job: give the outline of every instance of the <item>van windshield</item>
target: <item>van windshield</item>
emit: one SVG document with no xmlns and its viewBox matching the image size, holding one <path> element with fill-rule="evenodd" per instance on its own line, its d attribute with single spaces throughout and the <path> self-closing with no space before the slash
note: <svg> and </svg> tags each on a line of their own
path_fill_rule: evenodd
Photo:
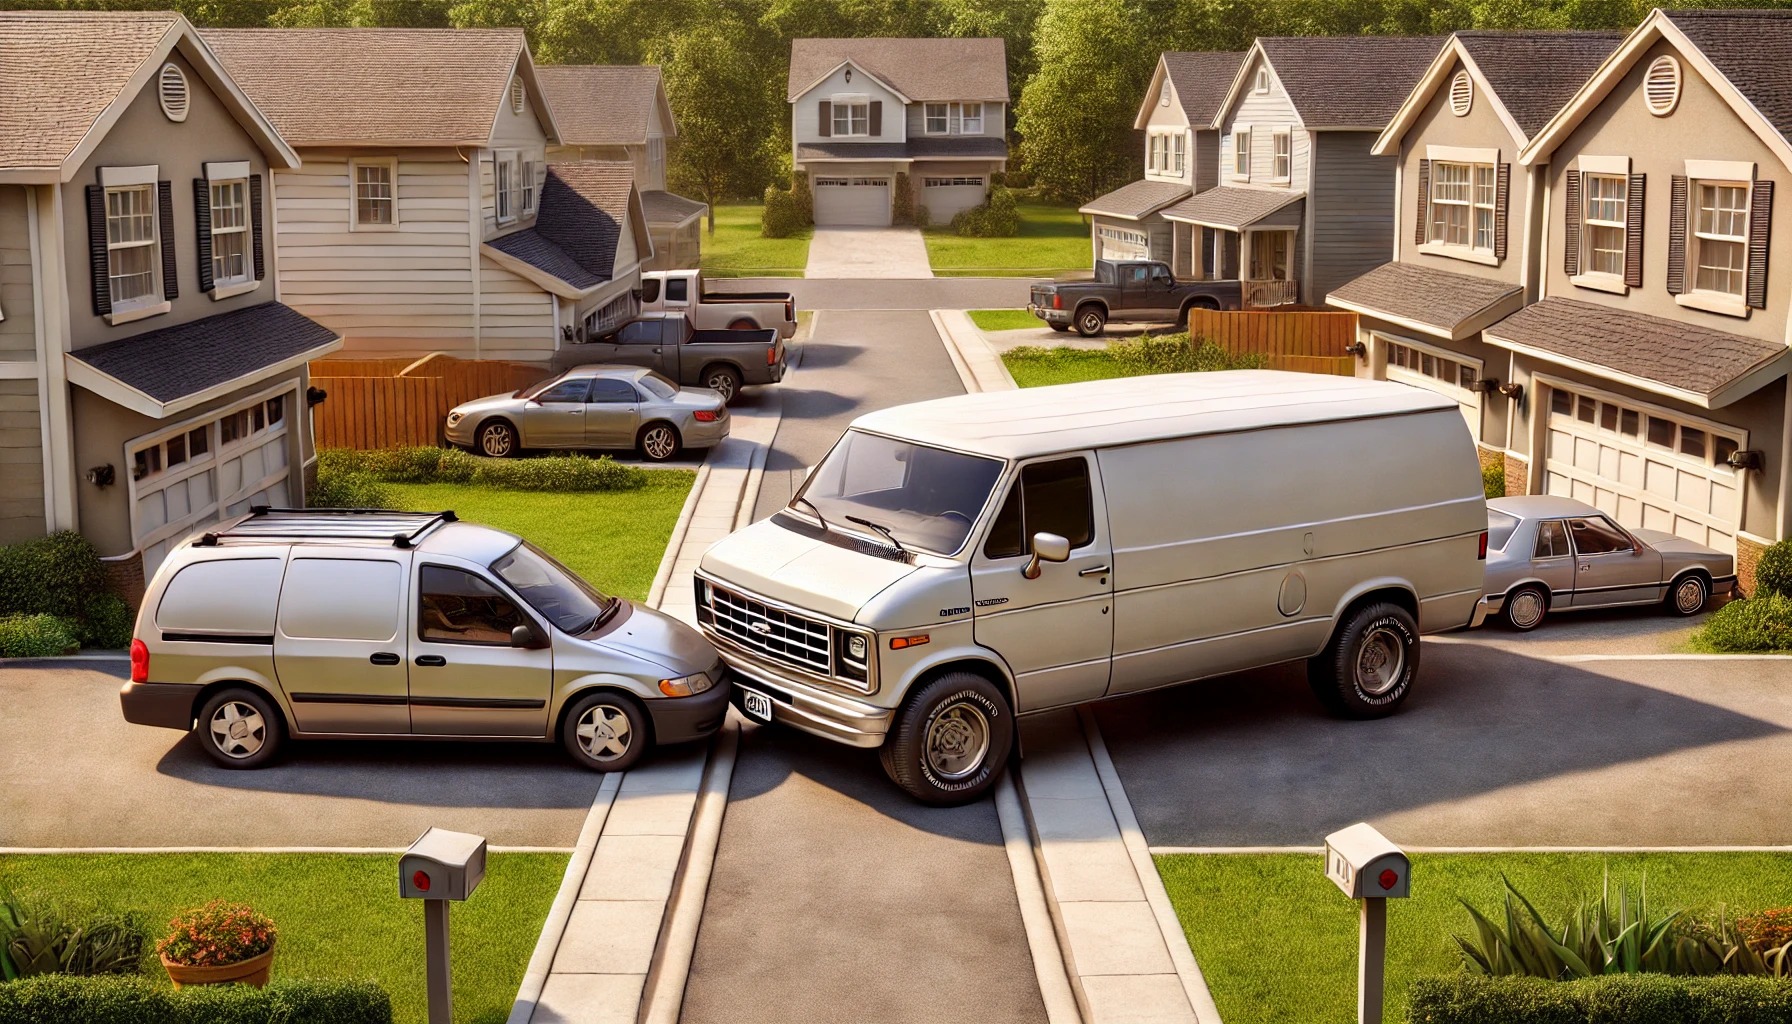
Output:
<svg viewBox="0 0 1792 1024">
<path fill-rule="evenodd" d="M 491 569 L 513 588 L 533 608 L 565 633 L 577 635 L 588 631 L 608 618 L 618 604 L 617 600 L 600 593 L 554 559 L 525 541 L 491 564 Z"/>
<path fill-rule="evenodd" d="M 809 516 L 818 512 L 830 527 L 865 533 L 882 540 L 880 526 L 904 547 L 951 555 L 961 548 L 1005 466 L 1001 460 L 958 453 L 855 430 L 844 434 L 791 502 L 791 508 Z M 877 524 L 853 523 L 854 518 Z"/>
</svg>

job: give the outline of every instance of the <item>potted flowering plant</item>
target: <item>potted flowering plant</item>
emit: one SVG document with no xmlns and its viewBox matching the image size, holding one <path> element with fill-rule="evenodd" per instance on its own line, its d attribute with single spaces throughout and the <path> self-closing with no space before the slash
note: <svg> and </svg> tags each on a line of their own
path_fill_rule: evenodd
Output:
<svg viewBox="0 0 1792 1024">
<path fill-rule="evenodd" d="M 170 923 L 171 933 L 158 943 L 157 951 L 174 987 L 242 982 L 257 987 L 267 985 L 277 935 L 273 922 L 247 905 L 215 900 L 204 906 L 178 913 Z"/>
</svg>

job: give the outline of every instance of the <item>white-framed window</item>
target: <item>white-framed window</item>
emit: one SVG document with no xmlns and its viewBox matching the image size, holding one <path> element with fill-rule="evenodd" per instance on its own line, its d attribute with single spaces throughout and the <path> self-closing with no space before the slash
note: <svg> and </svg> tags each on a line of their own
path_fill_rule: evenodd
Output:
<svg viewBox="0 0 1792 1024">
<path fill-rule="evenodd" d="M 1690 260 L 1692 290 L 1739 296 L 1744 295 L 1747 276 L 1748 221 L 1750 188 L 1749 183 L 1699 180 L 1691 183 L 1694 203 Z"/>
<path fill-rule="evenodd" d="M 1745 445 L 1746 435 L 1716 429 L 1717 425 L 1707 421 L 1686 419 L 1654 406 L 1637 407 L 1602 392 L 1589 395 L 1550 385 L 1551 416 L 1585 425 L 1582 429 L 1600 431 L 1659 452 L 1670 453 L 1706 469 L 1728 474 L 1735 472 L 1728 464 L 1729 457 Z"/>
<path fill-rule="evenodd" d="M 1628 180 L 1623 176 L 1583 173 L 1585 272 L 1621 277 L 1624 272 L 1626 237 Z"/>
<path fill-rule="evenodd" d="M 158 304 L 162 301 L 157 279 L 159 248 L 155 182 L 105 187 L 108 276 L 112 311 L 115 315 Z"/>
<path fill-rule="evenodd" d="M 353 229 L 390 227 L 396 225 L 396 160 L 355 160 L 349 165 L 353 192 L 351 208 Z"/>
<path fill-rule="evenodd" d="M 926 103 L 924 110 L 925 123 L 924 130 L 926 134 L 947 134 L 949 129 L 950 105 L 946 103 Z"/>
<path fill-rule="evenodd" d="M 954 176 L 950 177 L 924 177 L 923 182 L 923 187 L 983 186 L 985 180 L 981 177 L 973 176 Z"/>
<path fill-rule="evenodd" d="M 1272 133 L 1273 149 L 1273 160 L 1272 175 L 1276 180 L 1285 181 L 1291 177 L 1291 133 L 1285 129 Z"/>
<path fill-rule="evenodd" d="M 243 179 L 209 180 L 212 268 L 214 285 L 225 286 L 245 283 L 251 279 L 253 269 L 250 259 L 249 214 L 247 196 L 247 181 Z"/>
<path fill-rule="evenodd" d="M 1251 132 L 1247 129 L 1235 129 L 1233 135 L 1234 177 L 1248 180 L 1250 172 L 1251 150 Z"/>
<path fill-rule="evenodd" d="M 1163 152 L 1164 148 L 1164 136 L 1154 133 L 1148 136 L 1148 149 L 1147 170 L 1157 172 L 1164 170 Z"/>
<path fill-rule="evenodd" d="M 814 185 L 818 187 L 829 187 L 848 186 L 851 180 L 847 178 L 827 177 L 817 177 L 814 181 Z"/>
<path fill-rule="evenodd" d="M 869 99 L 861 99 L 846 102 L 836 101 L 832 104 L 832 136 L 869 136 Z"/>
<path fill-rule="evenodd" d="M 537 199 L 535 163 L 531 160 L 522 160 L 520 166 L 520 185 L 521 195 L 520 210 L 522 215 L 526 216 L 531 215 L 535 212 Z"/>
<path fill-rule="evenodd" d="M 521 166 L 518 154 L 514 151 L 500 151 L 494 153 L 494 200 L 496 221 L 501 224 L 511 223 L 517 219 L 522 208 Z"/>
<path fill-rule="evenodd" d="M 1172 173 L 1180 176 L 1185 173 L 1186 146 L 1186 135 L 1180 132 L 1171 137 L 1171 143 L 1173 150 Z"/>
<path fill-rule="evenodd" d="M 1430 223 L 1428 238 L 1431 243 L 1492 252 L 1494 246 L 1494 209 L 1497 191 L 1495 168 L 1490 164 L 1475 164 L 1434 160 L 1431 167 Z"/>
<path fill-rule="evenodd" d="M 962 103 L 961 133 L 967 135 L 983 135 L 983 103 Z"/>
</svg>

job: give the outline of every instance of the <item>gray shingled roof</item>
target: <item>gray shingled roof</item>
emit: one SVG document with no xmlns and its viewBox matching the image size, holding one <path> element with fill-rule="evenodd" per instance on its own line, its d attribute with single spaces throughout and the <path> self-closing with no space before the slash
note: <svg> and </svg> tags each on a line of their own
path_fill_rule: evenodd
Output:
<svg viewBox="0 0 1792 1024">
<path fill-rule="evenodd" d="M 181 16 L 171 12 L 12 11 L 0 13 L 0 168 L 59 168 Z"/>
<path fill-rule="evenodd" d="M 539 66 L 536 73 L 560 129 L 561 141 L 570 146 L 642 145 L 647 141 L 651 111 L 659 92 L 662 70 L 656 65 L 628 66 L 596 65 Z"/>
<path fill-rule="evenodd" d="M 1509 304 L 1523 295 L 1520 286 L 1408 263 L 1394 262 L 1383 265 L 1344 284 L 1327 295 L 1325 300 L 1373 315 L 1379 314 L 1428 326 L 1446 336 L 1456 337 L 1460 327 L 1504 304 Z"/>
<path fill-rule="evenodd" d="M 893 87 L 913 102 L 958 100 L 1007 102 L 1009 97 L 1004 39 L 998 38 L 803 38 L 793 39 L 786 100 L 794 100 L 847 59 Z"/>
<path fill-rule="evenodd" d="M 797 146 L 798 161 L 838 159 L 876 159 L 880 160 L 972 158 L 977 159 L 1001 159 L 1007 156 L 1007 146 L 1004 138 L 987 136 L 948 136 L 929 138 L 912 138 L 906 142 L 867 142 L 847 141 L 804 143 Z"/>
<path fill-rule="evenodd" d="M 535 225 L 492 240 L 487 245 L 584 291 L 614 278 L 617 247 L 628 212 L 628 202 L 633 180 L 633 165 L 626 161 L 549 164 Z"/>
<path fill-rule="evenodd" d="M 1220 186 L 1207 190 L 1162 211 L 1165 217 L 1233 231 L 1240 231 L 1263 220 L 1290 205 L 1304 199 L 1304 192 Z"/>
<path fill-rule="evenodd" d="M 338 334 L 279 302 L 269 302 L 70 352 L 72 357 L 165 405 L 250 375 L 333 344 Z"/>
<path fill-rule="evenodd" d="M 1747 100 L 1755 106 L 1783 137 L 1792 138 L 1792 11 L 1778 10 L 1682 10 L 1665 12 L 1670 21 L 1685 34 Z"/>
<path fill-rule="evenodd" d="M 1625 37 L 1622 32 L 1464 31 L 1454 34 L 1481 72 L 1488 85 L 1528 139 L 1536 134 L 1570 99 Z"/>
<path fill-rule="evenodd" d="M 1130 183 L 1088 202 L 1079 209 L 1080 213 L 1109 216 L 1137 220 L 1189 195 L 1190 190 L 1187 186 L 1171 182 L 1141 180 Z"/>
<path fill-rule="evenodd" d="M 707 212 L 709 205 L 662 190 L 650 190 L 640 193 L 645 218 L 649 224 L 673 224 L 683 221 L 692 216 Z"/>
<path fill-rule="evenodd" d="M 1597 304 L 1562 298 L 1547 298 L 1521 310 L 1485 330 L 1483 336 L 1490 343 L 1504 347 L 1518 347 L 1608 369 L 1708 397 L 1772 359 L 1784 356 L 1788 350 L 1782 342 L 1749 338 L 1678 321 L 1637 314 Z"/>
<path fill-rule="evenodd" d="M 1213 122 L 1246 55 L 1242 52 L 1209 51 L 1203 52 L 1168 51 L 1161 56 L 1174 87 L 1178 101 L 1191 125 L 1203 127 Z"/>
<path fill-rule="evenodd" d="M 1262 37 L 1257 40 L 1305 125 L 1313 127 L 1385 128 L 1442 47 L 1444 36 L 1340 36 L 1336 37 Z"/>
</svg>

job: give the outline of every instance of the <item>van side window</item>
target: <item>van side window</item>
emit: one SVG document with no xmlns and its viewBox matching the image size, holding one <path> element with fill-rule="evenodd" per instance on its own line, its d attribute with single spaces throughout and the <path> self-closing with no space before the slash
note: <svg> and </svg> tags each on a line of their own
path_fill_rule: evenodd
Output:
<svg viewBox="0 0 1792 1024">
<path fill-rule="evenodd" d="M 1539 524 L 1536 544 L 1533 557 L 1538 558 L 1563 557 L 1570 554 L 1565 526 L 1562 520 L 1548 520 Z"/>
<path fill-rule="evenodd" d="M 1032 536 L 1040 531 L 1066 536 L 1073 550 L 1086 545 L 1093 539 L 1092 500 L 1087 461 L 1081 457 L 1029 464 L 1023 468 L 1019 482 L 1009 493 L 993 524 L 985 546 L 985 556 L 993 558 L 1012 557 L 1030 553 Z"/>
<path fill-rule="evenodd" d="M 682 278 L 671 278 L 666 280 L 666 298 L 668 302 L 685 303 L 688 299 L 688 279 Z"/>
<path fill-rule="evenodd" d="M 279 610 L 280 633 L 288 637 L 341 640 L 388 641 L 398 635 L 403 584 L 403 568 L 393 561 L 325 558 L 294 558 L 287 569 Z"/>
<path fill-rule="evenodd" d="M 1586 517 L 1570 520 L 1570 529 L 1577 552 L 1582 555 L 1631 551 L 1633 546 L 1629 538 L 1613 524 L 1601 517 Z"/>
<path fill-rule="evenodd" d="M 425 565 L 420 570 L 419 637 L 424 641 L 469 644 L 509 645 L 511 629 L 528 622 L 514 604 L 488 582 L 464 570 L 434 565 Z"/>
</svg>

